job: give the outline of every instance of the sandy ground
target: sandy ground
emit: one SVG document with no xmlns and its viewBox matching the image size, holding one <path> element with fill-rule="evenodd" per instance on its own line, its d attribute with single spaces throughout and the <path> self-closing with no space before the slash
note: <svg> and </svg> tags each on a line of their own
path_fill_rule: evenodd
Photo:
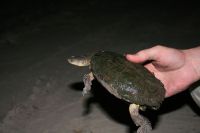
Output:
<svg viewBox="0 0 200 133">
<path fill-rule="evenodd" d="M 82 98 L 81 92 L 83 87 L 82 76 L 88 72 L 88 68 L 78 68 L 67 64 L 66 58 L 72 55 L 79 55 L 88 53 L 99 50 L 109 50 L 121 53 L 133 53 L 141 49 L 153 46 L 157 43 L 162 43 L 172 47 L 181 48 L 187 48 L 197 46 L 199 39 L 199 20 L 195 18 L 195 14 L 186 16 L 182 15 L 176 16 L 153 12 L 143 14 L 141 9 L 140 13 L 131 11 L 110 11 L 102 12 L 98 11 L 94 12 L 88 11 L 81 12 L 71 11 L 64 11 L 58 14 L 51 15 L 43 18 L 33 24 L 22 28 L 21 30 L 5 33 L 1 41 L 0 74 L 0 116 L 1 120 L 0 127 L 0 133 L 132 133 L 137 129 L 130 119 L 128 111 L 128 104 L 119 100 L 111 95 L 98 83 L 94 81 L 92 94 Z M 189 94 L 186 92 L 170 98 L 166 99 L 159 111 L 153 111 L 149 110 L 144 113 L 152 122 L 153 128 L 153 133 L 200 133 L 200 111 L 192 100 Z"/>
</svg>

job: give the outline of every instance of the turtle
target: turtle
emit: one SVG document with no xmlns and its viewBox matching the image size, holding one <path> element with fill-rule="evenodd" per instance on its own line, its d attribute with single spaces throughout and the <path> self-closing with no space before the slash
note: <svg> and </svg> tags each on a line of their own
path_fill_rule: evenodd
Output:
<svg viewBox="0 0 200 133">
<path fill-rule="evenodd" d="M 149 71 L 141 64 L 129 62 L 124 55 L 109 51 L 99 51 L 90 55 L 80 56 L 73 56 L 67 59 L 69 63 L 78 66 L 89 66 L 90 73 L 84 75 L 83 78 L 84 86 L 83 91 L 83 95 L 87 94 L 91 90 L 92 80 L 96 79 L 106 90 L 116 97 L 130 103 L 129 108 L 129 112 L 132 119 L 136 126 L 139 126 L 137 133 L 147 133 L 151 131 L 152 127 L 150 121 L 139 113 L 139 110 L 145 111 L 147 107 L 155 110 L 159 108 L 161 104 L 164 100 L 165 94 L 165 90 L 164 86 L 161 81 L 154 76 L 154 74 Z"/>
</svg>

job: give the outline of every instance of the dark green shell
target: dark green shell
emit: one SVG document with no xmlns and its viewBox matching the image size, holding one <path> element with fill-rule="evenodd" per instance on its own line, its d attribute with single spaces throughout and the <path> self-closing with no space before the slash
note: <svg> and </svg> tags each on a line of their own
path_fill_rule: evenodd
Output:
<svg viewBox="0 0 200 133">
<path fill-rule="evenodd" d="M 95 54 L 94 54 L 91 59 L 91 70 L 99 82 L 111 93 L 117 97 L 126 101 L 137 104 L 146 106 L 155 107 L 159 107 L 159 106 L 164 99 L 165 94 L 165 90 L 163 85 L 159 80 L 154 77 L 154 75 L 141 65 L 132 63 L 126 60 L 125 57 L 119 54 L 111 52 L 99 52 Z"/>
</svg>

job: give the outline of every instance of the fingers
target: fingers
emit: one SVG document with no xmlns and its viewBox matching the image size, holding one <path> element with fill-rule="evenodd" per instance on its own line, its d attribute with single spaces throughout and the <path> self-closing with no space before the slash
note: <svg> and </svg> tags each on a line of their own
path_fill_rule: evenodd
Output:
<svg viewBox="0 0 200 133">
<path fill-rule="evenodd" d="M 137 63 L 140 63 L 151 60 L 157 60 L 159 56 L 159 50 L 161 46 L 154 46 L 154 47 L 147 49 L 142 50 L 135 54 L 127 54 L 126 57 L 129 61 Z"/>
</svg>

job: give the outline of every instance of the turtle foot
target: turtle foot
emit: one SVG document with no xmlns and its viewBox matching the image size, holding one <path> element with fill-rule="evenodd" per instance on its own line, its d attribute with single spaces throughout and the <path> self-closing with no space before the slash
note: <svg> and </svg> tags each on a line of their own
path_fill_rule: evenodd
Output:
<svg viewBox="0 0 200 133">
<path fill-rule="evenodd" d="M 137 133 L 149 133 L 152 129 L 151 124 L 150 123 L 146 123 L 142 125 L 138 128 Z"/>
<path fill-rule="evenodd" d="M 90 74 L 85 74 L 83 78 L 84 86 L 82 94 L 83 96 L 87 94 L 91 89 L 92 81 L 94 78 L 92 73 L 88 73 Z"/>
<path fill-rule="evenodd" d="M 130 114 L 132 119 L 136 125 L 136 126 L 140 126 L 137 131 L 137 133 L 149 133 L 152 129 L 151 124 L 148 119 L 143 116 L 139 114 L 139 108 L 140 106 L 135 104 L 131 104 L 129 107 Z"/>
</svg>

